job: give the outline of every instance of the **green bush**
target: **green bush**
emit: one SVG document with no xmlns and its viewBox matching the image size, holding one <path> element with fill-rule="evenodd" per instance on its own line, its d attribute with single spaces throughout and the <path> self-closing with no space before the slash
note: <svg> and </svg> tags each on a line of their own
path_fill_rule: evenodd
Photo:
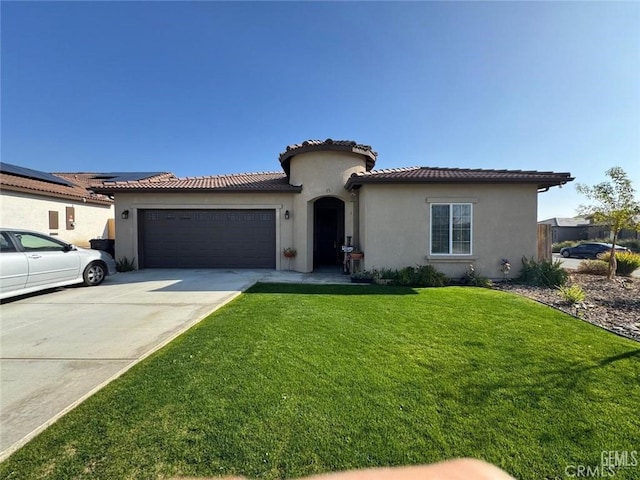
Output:
<svg viewBox="0 0 640 480">
<path fill-rule="evenodd" d="M 582 288 L 578 285 L 573 285 L 569 287 L 563 286 L 558 288 L 559 292 L 561 296 L 564 300 L 572 305 L 580 304 L 585 301 L 586 295 Z"/>
<path fill-rule="evenodd" d="M 447 276 L 440 272 L 430 265 L 418 266 L 413 269 L 414 273 L 413 280 L 416 286 L 433 287 L 440 287 L 445 286 L 448 282 Z"/>
<path fill-rule="evenodd" d="M 608 264 L 601 260 L 583 260 L 579 265 L 576 271 L 581 274 L 603 275 L 607 275 L 608 271 Z"/>
<path fill-rule="evenodd" d="M 447 277 L 442 273 L 438 271 L 431 265 L 426 266 L 406 267 L 399 270 L 386 269 L 382 269 L 378 271 L 376 276 L 378 279 L 389 280 L 391 284 L 404 286 L 421 287 L 441 287 L 447 285 Z"/>
<path fill-rule="evenodd" d="M 640 255 L 632 252 L 616 252 L 616 259 L 617 265 L 616 274 L 622 276 L 630 276 L 636 269 L 640 268 Z M 601 260 L 608 264 L 610 257 L 610 253 L 608 252 L 601 256 Z"/>
<path fill-rule="evenodd" d="M 568 279 L 568 273 L 562 267 L 560 260 L 552 261 L 545 260 L 537 261 L 533 258 L 529 259 L 523 256 L 522 261 L 523 267 L 518 281 L 525 284 L 542 287 L 555 288 L 565 285 Z"/>
<path fill-rule="evenodd" d="M 474 266 L 472 263 L 461 280 L 462 284 L 471 286 L 489 288 L 493 285 L 492 281 L 488 278 L 481 275 L 476 271 Z"/>
<path fill-rule="evenodd" d="M 383 284 L 396 284 L 399 276 L 398 270 L 391 269 L 387 268 L 384 268 L 377 270 L 376 281 L 380 280 L 384 280 L 386 282 Z"/>
<path fill-rule="evenodd" d="M 375 272 L 370 271 L 366 270 L 363 270 L 358 272 L 351 274 L 351 281 L 355 283 L 372 283 L 375 279 Z"/>
<path fill-rule="evenodd" d="M 570 240 L 561 242 L 553 243 L 552 246 L 552 252 L 555 253 L 559 253 L 562 248 L 568 247 L 572 247 L 578 244 L 580 242 L 576 241 L 573 241 Z"/>
</svg>

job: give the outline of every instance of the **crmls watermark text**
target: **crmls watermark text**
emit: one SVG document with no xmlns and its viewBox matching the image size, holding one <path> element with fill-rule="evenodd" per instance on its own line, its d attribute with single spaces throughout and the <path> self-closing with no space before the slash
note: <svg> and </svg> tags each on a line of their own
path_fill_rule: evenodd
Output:
<svg viewBox="0 0 640 480">
<path fill-rule="evenodd" d="M 606 450 L 601 452 L 599 465 L 578 465 L 570 464 L 565 467 L 565 476 L 573 478 L 599 478 L 614 477 L 619 470 L 624 469 L 637 468 L 639 464 L 637 451 L 608 451 Z"/>
</svg>

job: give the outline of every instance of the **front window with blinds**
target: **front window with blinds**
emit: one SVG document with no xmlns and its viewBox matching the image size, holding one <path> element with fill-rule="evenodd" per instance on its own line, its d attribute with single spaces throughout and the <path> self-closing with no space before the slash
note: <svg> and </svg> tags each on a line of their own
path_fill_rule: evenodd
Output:
<svg viewBox="0 0 640 480">
<path fill-rule="evenodd" d="M 472 252 L 472 237 L 471 233 L 472 225 L 472 204 L 468 203 L 454 203 L 450 204 L 431 204 L 431 254 L 438 255 L 470 255 Z"/>
</svg>

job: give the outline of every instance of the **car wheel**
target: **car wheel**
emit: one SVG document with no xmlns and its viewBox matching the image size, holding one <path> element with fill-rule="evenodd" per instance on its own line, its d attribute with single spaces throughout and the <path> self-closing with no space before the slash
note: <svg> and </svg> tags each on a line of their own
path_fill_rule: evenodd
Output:
<svg viewBox="0 0 640 480">
<path fill-rule="evenodd" d="M 94 286 L 98 285 L 103 282 L 106 275 L 106 268 L 102 263 L 98 262 L 93 262 L 87 266 L 83 273 L 84 284 L 87 286 Z"/>
<path fill-rule="evenodd" d="M 561 252 L 561 255 L 565 258 L 569 258 L 570 254 L 570 252 L 566 250 L 565 250 Z"/>
</svg>

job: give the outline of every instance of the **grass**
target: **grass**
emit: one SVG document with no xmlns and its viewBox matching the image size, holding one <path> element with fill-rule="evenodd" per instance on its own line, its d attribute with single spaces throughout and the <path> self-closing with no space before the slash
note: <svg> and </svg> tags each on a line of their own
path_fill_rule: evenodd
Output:
<svg viewBox="0 0 640 480">
<path fill-rule="evenodd" d="M 454 287 L 417 290 L 400 287 L 353 287 L 259 284 L 89 399 L 0 465 L 0 479 L 63 478 L 166 478 L 176 475 L 212 476 L 237 474 L 255 478 L 287 478 L 322 472 L 365 467 L 427 463 L 460 456 L 481 458 L 500 466 L 519 479 L 564 478 L 567 465 L 599 465 L 602 450 L 635 451 L 640 444 L 640 345 L 528 300 L 502 292 Z M 618 471 L 616 479 L 638 478 L 639 468 Z"/>
</svg>

